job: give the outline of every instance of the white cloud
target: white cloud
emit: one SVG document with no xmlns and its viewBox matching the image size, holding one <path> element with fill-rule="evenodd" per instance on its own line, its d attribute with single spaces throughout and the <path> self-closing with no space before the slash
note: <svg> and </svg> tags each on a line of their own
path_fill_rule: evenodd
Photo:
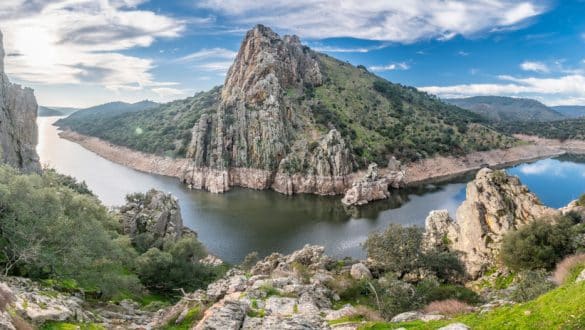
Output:
<svg viewBox="0 0 585 330">
<path fill-rule="evenodd" d="M 433 94 L 446 98 L 482 95 L 518 96 L 535 98 L 549 105 L 570 104 L 585 104 L 585 75 L 579 75 L 575 74 L 549 78 L 538 78 L 534 77 L 520 78 L 505 75 L 497 77 L 503 83 L 477 84 L 467 84 L 448 86 L 435 86 L 421 87 L 420 89 Z"/>
<path fill-rule="evenodd" d="M 470 55 L 470 53 L 463 51 L 459 51 L 457 54 L 460 56 L 465 57 Z"/>
<path fill-rule="evenodd" d="M 228 59 L 233 60 L 236 56 L 238 52 L 231 50 L 223 48 L 213 48 L 211 49 L 203 49 L 180 58 L 177 60 L 182 62 L 197 61 L 212 59 L 216 60 L 219 59 Z"/>
<path fill-rule="evenodd" d="M 329 46 L 325 46 L 318 44 L 310 45 L 312 49 L 319 52 L 342 53 L 367 53 L 374 50 L 379 50 L 388 47 L 388 44 L 385 44 L 368 47 L 345 47 Z"/>
<path fill-rule="evenodd" d="M 353 0 L 338 1 L 322 0 L 259 0 L 253 1 L 231 0 L 205 0 L 198 3 L 199 6 L 210 9 L 225 15 L 234 22 L 251 25 L 261 23 L 309 38 L 351 37 L 374 40 L 381 40 L 407 43 L 422 39 L 433 39 L 448 40 L 458 35 L 469 36 L 484 32 L 494 31 L 505 28 L 510 28 L 523 23 L 547 10 L 542 0 L 527 0 L 523 1 L 505 0 L 464 1 L 424 0 L 373 0 L 369 1 Z"/>
<path fill-rule="evenodd" d="M 7 73 L 16 79 L 30 84 L 57 85 L 79 84 L 99 86 L 111 91 L 128 91 L 149 90 L 154 92 L 153 87 L 160 86 L 161 82 L 157 82 L 151 71 L 155 66 L 154 60 L 121 53 L 126 50 L 152 45 L 156 39 L 180 37 L 185 28 L 185 22 L 171 17 L 134 8 L 146 0 L 62 0 L 44 1 L 2 0 L 0 7 L 1 26 L 5 36 L 4 41 L 7 52 L 6 65 Z"/>
<path fill-rule="evenodd" d="M 550 70 L 546 64 L 541 62 L 529 61 L 525 61 L 527 62 L 523 62 L 520 66 L 522 70 L 527 71 L 531 71 L 541 73 L 546 73 L 550 72 Z"/>
<path fill-rule="evenodd" d="M 159 87 L 157 88 L 152 88 L 152 91 L 161 96 L 161 98 L 167 99 L 173 97 L 184 96 L 188 94 L 183 90 L 176 89 L 174 88 L 163 87 Z"/>
<path fill-rule="evenodd" d="M 382 66 L 372 66 L 371 65 L 370 70 L 376 72 L 386 71 L 403 70 L 407 70 L 411 67 L 407 64 L 408 63 L 402 62 L 398 63 L 394 63 Z"/>
</svg>

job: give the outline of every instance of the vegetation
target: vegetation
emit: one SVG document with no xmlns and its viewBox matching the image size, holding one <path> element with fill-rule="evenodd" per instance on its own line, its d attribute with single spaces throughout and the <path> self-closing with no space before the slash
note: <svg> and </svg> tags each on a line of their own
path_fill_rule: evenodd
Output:
<svg viewBox="0 0 585 330">
<path fill-rule="evenodd" d="M 455 322 L 462 322 L 474 330 L 501 329 L 582 329 L 585 324 L 585 282 L 567 284 L 555 289 L 533 300 L 519 304 L 497 308 L 487 313 L 474 313 L 462 315 L 449 320 L 425 322 L 420 321 L 401 323 L 375 323 L 367 325 L 364 329 L 396 329 L 400 328 L 413 329 L 436 329 Z"/>
<path fill-rule="evenodd" d="M 207 92 L 199 93 L 192 97 L 162 105 L 125 113 L 111 113 L 104 116 L 103 111 L 87 116 L 81 111 L 71 116 L 58 121 L 57 126 L 66 127 L 83 134 L 98 137 L 118 145 L 145 152 L 173 157 L 185 157 L 186 149 L 191 138 L 191 129 L 203 114 L 211 111 L 217 105 L 220 89 L 217 87 Z"/>
<path fill-rule="evenodd" d="M 478 96 L 469 98 L 455 99 L 451 99 L 445 100 L 446 102 L 460 107 L 469 110 L 493 121 L 512 122 L 518 121 L 522 122 L 529 121 L 541 121 L 560 120 L 565 119 L 565 116 L 553 109 L 548 107 L 540 102 L 532 99 L 528 99 L 496 96 Z"/>
<path fill-rule="evenodd" d="M 451 252 L 434 250 L 426 250 L 422 247 L 424 230 L 419 227 L 406 227 L 396 224 L 392 224 L 384 231 L 370 234 L 364 245 L 369 258 L 373 260 L 382 268 L 384 272 L 391 272 L 396 274 L 398 278 L 402 278 L 409 273 L 424 271 L 424 272 L 433 274 L 438 278 L 444 281 L 452 281 L 463 276 L 464 270 L 457 256 Z"/>
<path fill-rule="evenodd" d="M 543 138 L 556 139 L 563 141 L 568 139 L 585 140 L 585 118 L 580 118 L 578 119 L 562 120 L 558 121 L 542 122 L 511 122 L 505 123 L 503 122 L 496 125 L 496 128 L 500 131 L 507 134 L 524 134 L 538 136 Z"/>
<path fill-rule="evenodd" d="M 42 279 L 50 278 L 59 279 L 73 279 L 86 289 L 97 291 L 108 298 L 121 291 L 137 292 L 140 288 L 139 280 L 128 268 L 136 254 L 130 245 L 128 239 L 118 234 L 118 222 L 94 196 L 72 189 L 71 180 L 50 171 L 41 176 L 35 174 L 23 175 L 8 166 L 0 166 L 0 252 L 0 268 L 5 275 L 16 275 Z"/>
<path fill-rule="evenodd" d="M 553 274 L 553 280 L 557 285 L 561 285 L 565 283 L 570 279 L 574 279 L 577 275 L 574 273 L 581 271 L 581 270 L 585 264 L 585 254 L 581 253 L 580 254 L 572 255 L 565 258 L 560 262 L 557 265 Z"/>
<path fill-rule="evenodd" d="M 220 274 L 220 270 L 201 265 L 198 261 L 205 254 L 204 249 L 195 236 L 187 236 L 177 241 L 165 241 L 161 249 L 153 248 L 145 252 L 135 248 L 129 237 L 121 234 L 119 219 L 105 207 L 91 193 L 84 184 L 50 170 L 45 170 L 42 175 L 34 174 L 22 174 L 9 166 L 0 166 L 0 270 L 2 274 L 29 277 L 61 291 L 74 292 L 81 290 L 90 293 L 92 297 L 107 299 L 139 298 L 145 296 L 144 288 L 166 295 L 176 295 L 175 288 L 194 290 L 204 286 Z"/>
<path fill-rule="evenodd" d="M 524 226 L 518 230 L 508 233 L 503 240 L 501 254 L 503 262 L 510 268 L 514 270 L 527 270 L 544 269 L 551 270 L 556 264 L 559 261 L 566 256 L 574 253 L 582 247 L 582 237 L 585 230 L 584 226 L 578 222 L 580 219 L 569 216 L 561 216 L 561 217 L 541 219 Z"/>
</svg>

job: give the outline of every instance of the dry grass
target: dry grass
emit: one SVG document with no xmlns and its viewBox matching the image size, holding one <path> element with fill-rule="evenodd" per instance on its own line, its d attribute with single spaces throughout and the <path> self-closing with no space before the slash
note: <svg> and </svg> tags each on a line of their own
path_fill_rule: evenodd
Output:
<svg viewBox="0 0 585 330">
<path fill-rule="evenodd" d="M 352 316 L 362 316 L 364 320 L 378 322 L 380 322 L 384 320 L 381 316 L 379 312 L 368 307 L 361 305 L 355 307 L 355 314 Z"/>
<path fill-rule="evenodd" d="M 14 327 L 18 330 L 33 330 L 34 328 L 28 323 L 18 316 L 12 316 L 12 323 Z"/>
<path fill-rule="evenodd" d="M 564 283 L 575 268 L 576 267 L 585 265 L 585 254 L 578 254 L 576 255 L 572 255 L 565 258 L 558 263 L 553 274 L 553 280 L 555 284 L 560 285 Z"/>
<path fill-rule="evenodd" d="M 443 315 L 453 315 L 462 314 L 470 311 L 472 308 L 471 306 L 461 301 L 454 299 L 449 299 L 445 300 L 437 301 L 432 302 L 424 308 L 424 313 L 437 313 Z"/>
</svg>

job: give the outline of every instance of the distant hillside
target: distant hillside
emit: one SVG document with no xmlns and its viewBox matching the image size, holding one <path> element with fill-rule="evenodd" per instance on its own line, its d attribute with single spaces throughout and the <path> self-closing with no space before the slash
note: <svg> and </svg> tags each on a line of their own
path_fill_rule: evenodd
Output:
<svg viewBox="0 0 585 330">
<path fill-rule="evenodd" d="M 555 107 L 551 107 L 551 108 L 567 117 L 568 118 L 578 118 L 585 117 L 585 106 L 553 106 Z"/>
<path fill-rule="evenodd" d="M 40 117 L 59 116 L 67 116 L 79 110 L 78 108 L 60 107 L 53 107 L 39 106 L 37 115 Z"/>
<path fill-rule="evenodd" d="M 152 109 L 160 105 L 160 104 L 150 101 L 143 101 L 135 103 L 117 102 L 112 102 L 80 110 L 72 114 L 68 117 L 55 122 L 57 126 L 68 125 L 66 126 L 77 127 L 81 131 L 91 130 L 94 126 L 99 127 L 101 122 L 105 121 L 109 118 L 124 114 L 132 113 Z"/>
<path fill-rule="evenodd" d="M 331 178 L 332 186 L 344 176 L 373 162 L 385 166 L 392 155 L 404 161 L 412 161 L 437 154 L 458 155 L 477 150 L 508 147 L 515 143 L 514 138 L 498 133 L 485 125 L 486 120 L 474 113 L 446 103 L 415 88 L 392 83 L 367 71 L 363 66 L 356 67 L 323 54 L 318 53 L 305 46 L 294 36 L 281 37 L 265 26 L 258 26 L 247 33 L 237 58 L 229 71 L 223 87 L 146 111 L 120 114 L 96 120 L 76 114 L 58 123 L 81 133 L 96 136 L 116 144 L 152 153 L 192 158 L 194 169 L 207 168 L 215 170 L 210 176 L 230 168 L 259 169 L 262 177 L 253 182 L 270 182 L 276 175 L 287 176 L 295 174 Z M 295 191 L 309 191 L 313 188 L 298 187 L 291 183 Z M 223 185 L 219 179 L 209 177 L 209 181 Z"/>
<path fill-rule="evenodd" d="M 529 99 L 494 96 L 479 96 L 475 97 L 456 99 L 447 99 L 443 101 L 474 112 L 487 118 L 493 121 L 501 122 L 510 121 L 548 121 L 565 119 L 565 116 L 558 112 L 535 100 Z"/>
</svg>

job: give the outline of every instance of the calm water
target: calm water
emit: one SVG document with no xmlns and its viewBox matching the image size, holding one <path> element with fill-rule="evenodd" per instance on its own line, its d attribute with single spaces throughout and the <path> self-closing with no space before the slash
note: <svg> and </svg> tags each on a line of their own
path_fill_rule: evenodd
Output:
<svg viewBox="0 0 585 330">
<path fill-rule="evenodd" d="M 58 118 L 54 117 L 38 118 L 39 132 L 39 142 L 38 151 L 42 162 L 62 173 L 84 180 L 95 194 L 108 206 L 122 205 L 126 194 L 155 188 L 175 195 L 179 200 L 185 224 L 199 233 L 199 238 L 211 252 L 232 263 L 240 262 L 248 252 L 257 251 L 263 255 L 276 251 L 288 253 L 308 243 L 324 245 L 329 255 L 340 257 L 347 256 L 361 257 L 363 253 L 360 245 L 371 231 L 385 228 L 390 223 L 423 225 L 428 212 L 435 209 L 447 209 L 453 214 L 465 197 L 465 184 L 469 178 L 447 184 L 400 191 L 389 200 L 371 204 L 359 210 L 344 210 L 339 197 L 322 197 L 307 195 L 289 197 L 270 191 L 258 191 L 243 189 L 235 189 L 226 194 L 218 195 L 186 189 L 177 179 L 139 172 L 108 161 L 72 142 L 59 138 L 57 128 L 51 125 Z M 522 181 L 540 196 L 544 203 L 554 207 L 563 206 L 585 191 L 585 159 L 560 158 L 544 160 L 511 168 L 510 172 L 521 177 Z"/>
</svg>

